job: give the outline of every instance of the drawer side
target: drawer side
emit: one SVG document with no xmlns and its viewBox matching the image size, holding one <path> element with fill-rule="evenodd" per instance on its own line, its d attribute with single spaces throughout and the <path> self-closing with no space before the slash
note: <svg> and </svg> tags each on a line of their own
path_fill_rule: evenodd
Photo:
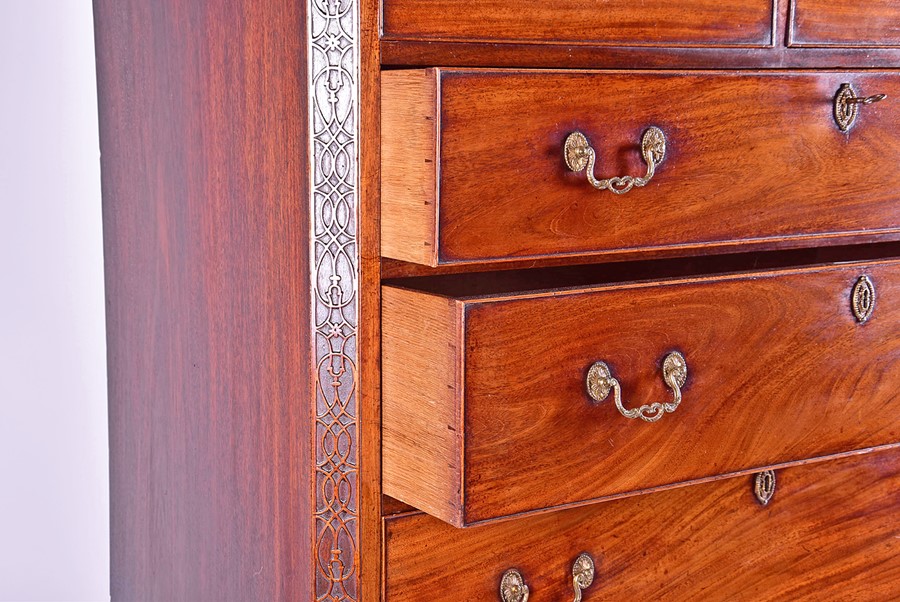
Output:
<svg viewBox="0 0 900 602">
<path fill-rule="evenodd" d="M 403 71 L 387 71 L 382 74 L 382 121 L 381 186 L 382 210 L 381 221 L 382 233 L 381 254 L 386 257 L 432 266 L 437 264 L 436 250 L 437 156 L 440 134 L 438 111 L 438 71 L 434 69 Z"/>
<path fill-rule="evenodd" d="M 462 369 L 460 359 L 462 320 L 459 305 L 452 299 L 390 287 L 383 287 L 382 361 L 383 365 L 382 390 L 383 489 L 386 494 L 458 526 L 462 523 L 462 497 L 461 488 L 462 466 Z"/>
</svg>

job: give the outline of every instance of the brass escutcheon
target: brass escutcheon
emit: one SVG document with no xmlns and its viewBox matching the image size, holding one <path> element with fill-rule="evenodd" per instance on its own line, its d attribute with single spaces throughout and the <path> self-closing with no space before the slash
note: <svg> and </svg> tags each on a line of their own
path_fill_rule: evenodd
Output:
<svg viewBox="0 0 900 602">
<path fill-rule="evenodd" d="M 859 323 L 864 323 L 873 315 L 876 297 L 875 287 L 873 283 L 867 276 L 863 275 L 857 281 L 852 289 L 851 298 L 851 308 L 854 315 Z"/>
<path fill-rule="evenodd" d="M 610 369 L 607 363 L 602 361 L 595 362 L 589 369 L 586 380 L 587 391 L 591 398 L 599 402 L 604 401 L 612 390 L 616 407 L 623 416 L 630 419 L 639 418 L 648 422 L 654 422 L 658 420 L 666 413 L 674 412 L 680 404 L 682 399 L 681 389 L 685 384 L 687 376 L 687 367 L 685 358 L 678 351 L 672 351 L 665 358 L 662 369 L 664 382 L 673 392 L 674 398 L 672 402 L 662 403 L 657 402 L 632 409 L 626 409 L 622 401 L 620 381 L 613 377 Z"/>
<path fill-rule="evenodd" d="M 642 156 L 647 166 L 647 173 L 642 177 L 627 176 L 613 177 L 600 180 L 596 179 L 594 172 L 596 153 L 584 134 L 578 131 L 571 133 L 565 140 L 563 152 L 567 167 L 572 171 L 577 173 L 586 169 L 586 176 L 591 185 L 598 190 L 608 190 L 615 194 L 623 194 L 629 191 L 634 187 L 643 187 L 651 180 L 655 173 L 656 167 L 663 161 L 666 151 L 666 137 L 660 128 L 651 126 L 643 134 L 641 140 L 641 150 Z"/>
<path fill-rule="evenodd" d="M 858 97 L 851 84 L 845 83 L 840 86 L 834 98 L 834 118 L 839 128 L 843 132 L 847 132 L 852 128 L 855 123 L 859 113 L 859 107 L 862 105 L 869 105 L 884 100 L 887 96 L 884 94 L 878 94 L 865 97 Z"/>
<path fill-rule="evenodd" d="M 757 500 L 762 506 L 767 506 L 774 494 L 776 485 L 776 479 L 774 470 L 768 470 L 756 474 L 754 481 L 754 493 Z"/>
</svg>

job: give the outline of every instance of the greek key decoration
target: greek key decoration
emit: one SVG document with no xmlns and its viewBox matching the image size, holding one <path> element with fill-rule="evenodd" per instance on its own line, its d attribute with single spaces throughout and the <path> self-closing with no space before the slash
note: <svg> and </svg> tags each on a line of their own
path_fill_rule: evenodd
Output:
<svg viewBox="0 0 900 602">
<path fill-rule="evenodd" d="M 355 601 L 359 600 L 358 542 L 358 409 L 357 364 L 359 249 L 358 245 L 359 135 L 359 0 L 309 0 L 309 92 L 311 183 L 311 274 L 315 375 L 315 546 L 315 590 L 317 602 Z"/>
</svg>

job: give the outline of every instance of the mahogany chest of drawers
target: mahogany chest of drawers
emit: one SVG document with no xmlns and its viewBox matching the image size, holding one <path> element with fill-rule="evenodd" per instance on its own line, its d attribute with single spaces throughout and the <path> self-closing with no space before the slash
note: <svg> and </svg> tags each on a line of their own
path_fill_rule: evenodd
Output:
<svg viewBox="0 0 900 602">
<path fill-rule="evenodd" d="M 94 0 L 100 98 L 109 355 L 113 600 L 205 601 L 636 600 L 896 600 L 900 593 L 900 0 L 617 0 L 530 2 L 519 0 Z"/>
</svg>

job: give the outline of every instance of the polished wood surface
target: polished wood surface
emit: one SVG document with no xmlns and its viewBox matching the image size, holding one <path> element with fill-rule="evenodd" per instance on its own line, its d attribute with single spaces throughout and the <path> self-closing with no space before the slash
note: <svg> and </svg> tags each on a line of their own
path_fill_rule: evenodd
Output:
<svg viewBox="0 0 900 602">
<path fill-rule="evenodd" d="M 900 97 L 900 73 L 843 73 L 730 72 L 684 73 L 517 72 L 429 70 L 439 85 L 440 155 L 434 169 L 439 179 L 434 196 L 415 196 L 420 189 L 393 192 L 412 196 L 394 206 L 426 205 L 437 212 L 438 263 L 679 249 L 687 252 L 744 241 L 772 243 L 802 239 L 812 247 L 820 236 L 886 233 L 900 237 L 900 217 L 894 193 L 900 186 L 900 172 L 892 168 L 900 154 L 900 134 L 896 127 L 899 105 L 887 101 L 863 108 L 857 124 L 848 135 L 839 131 L 833 119 L 833 98 L 842 82 L 852 82 L 860 94 L 886 93 L 889 98 Z M 562 159 L 562 145 L 569 132 L 582 130 L 598 152 L 597 177 L 645 173 L 638 145 L 643 131 L 652 124 L 662 128 L 668 139 L 667 155 L 650 184 L 620 196 L 593 189 L 581 174 L 569 172 Z M 384 224 L 384 249 L 390 249 L 389 241 L 428 221 L 412 217 Z M 416 151 L 405 139 L 385 129 L 383 147 Z M 408 104 L 383 105 L 383 113 L 412 114 Z M 385 179 L 399 178 L 400 164 L 384 164 Z M 433 94 L 422 79 L 422 95 Z M 395 72 L 386 72 L 383 81 L 389 82 Z M 434 235 L 420 231 L 419 240 Z"/>
<path fill-rule="evenodd" d="M 821 255 L 808 247 L 896 240 L 895 231 L 817 233 L 807 238 L 732 241 L 586 254 L 454 258 L 437 266 L 438 210 L 408 191 L 439 191 L 439 124 L 460 128 L 469 117 L 461 104 L 457 113 L 439 115 L 437 78 L 430 79 L 434 95 L 406 114 L 384 113 L 384 133 L 403 133 L 406 145 L 381 148 L 381 67 L 426 66 L 687 69 L 817 68 L 900 68 L 900 48 L 784 48 L 789 32 L 788 2 L 779 2 L 773 23 L 769 1 L 694 2 L 700 11 L 648 20 L 670 8 L 654 0 L 633 20 L 623 21 L 633 6 L 614 0 L 619 10 L 603 12 L 568 1 L 552 12 L 540 3 L 521 3 L 546 19 L 540 31 L 515 33 L 510 23 L 533 27 L 515 11 L 461 30 L 469 5 L 457 10 L 456 38 L 427 37 L 434 16 L 417 9 L 422 34 L 380 36 L 380 0 L 355 0 L 342 6 L 360 10 L 337 37 L 318 39 L 342 47 L 340 78 L 360 76 L 351 119 L 359 124 L 359 190 L 352 193 L 359 228 L 347 232 L 358 254 L 356 327 L 359 363 L 350 367 L 358 403 L 340 450 L 358 458 L 357 470 L 333 490 L 315 487 L 315 423 L 311 341 L 309 168 L 326 157 L 308 138 L 306 8 L 332 8 L 295 1 L 206 3 L 195 0 L 148 2 L 95 0 L 101 119 L 109 347 L 113 600 L 215 601 L 331 599 L 364 602 L 379 599 L 383 586 L 382 546 L 382 514 L 407 513 L 411 507 L 381 494 L 381 279 L 459 272 L 466 283 L 407 281 L 402 284 L 438 290 L 521 290 L 536 286 L 630 280 L 644 272 L 638 263 L 601 266 L 600 262 L 631 260 L 769 249 L 779 255 L 745 256 L 741 269 L 894 254 L 885 245 L 860 255 L 844 247 Z M 384 479 L 394 487 L 427 491 L 439 510 L 462 519 L 464 480 L 442 481 L 449 465 L 467 467 L 459 440 L 441 449 L 456 419 L 458 440 L 466 434 L 463 406 L 439 406 L 437 401 L 462 400 L 464 368 L 453 378 L 459 390 L 434 390 L 463 352 L 435 344 L 464 323 L 460 312 L 481 301 L 437 298 L 446 311 L 442 324 L 414 314 L 397 328 L 418 327 L 432 337 L 404 339 L 395 327 L 385 338 L 390 355 L 427 368 L 414 378 L 386 381 L 385 407 L 403 411 L 424 391 L 436 391 L 406 425 L 387 419 L 388 445 L 419 457 L 410 474 L 387 470 Z M 317 502 L 334 493 L 349 497 L 359 514 L 347 517 L 354 534 L 341 534 L 339 564 L 329 541 L 316 537 Z M 528 389 L 523 381 L 509 398 L 498 381 L 495 421 L 508 403 L 520 429 L 538 429 L 520 411 Z M 731 258 L 687 259 L 662 277 L 728 272 Z M 655 399 L 665 394 L 650 364 L 636 356 L 621 365 Z M 602 114 L 601 160 L 606 160 L 607 130 L 629 124 L 608 125 L 594 86 L 582 86 L 592 121 Z M 557 356 L 539 345 L 529 351 L 528 374 L 559 369 Z M 895 123 L 890 103 L 867 108 L 861 125 Z M 506 106 L 486 84 L 472 106 L 488 99 L 498 111 L 516 110 L 514 89 Z M 787 96 L 765 92 L 763 108 L 738 100 L 771 124 L 770 108 Z M 629 167 L 636 155 L 623 135 L 611 160 Z M 504 153 L 517 141 L 515 129 L 491 130 Z M 561 21 L 565 4 L 598 27 Z M 822 427 L 807 416 L 792 420 L 811 429 L 833 428 L 838 419 L 828 415 Z M 849 441 L 868 422 L 828 408 L 845 416 Z M 577 274 L 539 273 L 528 268 L 568 264 Z M 849 158 L 855 140 L 873 142 L 873 134 L 857 129 L 845 142 Z M 543 316 L 529 313 L 534 337 L 548 334 Z M 391 232 L 416 224 L 381 244 L 381 210 Z M 818 441 L 813 434 L 792 449 L 799 458 Z M 381 248 L 407 258 L 417 264 L 379 258 Z M 885 332 L 884 319 L 875 317 L 863 332 Z M 514 180 L 505 179 L 502 194 L 522 195 Z M 461 152 L 476 139 L 444 139 Z M 416 440 L 415 429 L 432 429 L 434 440 Z M 400 175 L 385 169 L 383 204 L 381 165 L 403 167 Z M 486 482 L 482 486 L 482 508 L 494 496 Z M 692 367 L 689 390 L 704 383 Z M 499 113 L 499 125 L 515 124 L 512 115 Z M 806 245 L 793 260 L 783 249 Z M 347 83 L 330 77 L 322 91 Z M 452 541 L 464 542 L 467 531 L 453 531 Z M 515 230 L 485 230 L 509 239 Z M 670 146 L 670 160 L 689 149 Z M 346 579 L 322 583 L 329 571 Z M 486 447 L 478 462 L 495 462 Z M 568 515 L 553 512 L 539 519 L 557 520 Z M 723 105 L 718 111 L 725 121 L 733 109 Z M 492 269 L 518 269 L 504 278 Z M 896 378 L 883 360 L 884 379 Z M 833 182 L 851 187 L 835 172 Z M 745 432 L 724 439 L 754 438 Z M 432 152 L 432 163 L 415 159 Z M 831 388 L 840 393 L 847 377 Z M 539 93 L 525 102 L 544 102 Z"/>
<path fill-rule="evenodd" d="M 548 44 L 399 40 L 383 40 L 381 46 L 381 62 L 388 68 L 430 67 L 434 66 L 449 67 L 603 69 L 760 69 L 765 68 L 838 69 L 900 68 L 900 47 L 867 48 L 833 47 L 788 47 L 727 49 L 715 48 L 660 48 L 625 46 L 588 46 L 556 43 Z M 779 32 L 777 39 L 784 38 Z"/>
<path fill-rule="evenodd" d="M 422 513 L 385 518 L 385 599 L 389 602 L 480 600 L 499 600 L 499 578 L 509 568 L 520 570 L 530 588 L 532 602 L 572 600 L 571 563 L 584 550 L 594 557 L 596 568 L 595 582 L 585 591 L 584 602 L 604 600 L 807 601 L 837 600 L 854 601 L 895 600 L 900 594 L 900 448 L 777 471 L 775 495 L 766 507 L 759 506 L 752 493 L 752 477 L 746 476 L 460 531 Z"/>
<path fill-rule="evenodd" d="M 307 145 L 305 107 L 304 4 L 289 0 L 228 2 L 95 0 L 100 110 L 108 340 L 111 504 L 111 593 L 113 601 L 187 601 L 308 600 L 312 597 L 311 422 L 309 353 L 308 254 Z"/>
<path fill-rule="evenodd" d="M 833 266 L 466 298 L 387 287 L 383 290 L 384 493 L 459 526 L 760 467 L 893 443 L 900 439 L 900 420 L 895 419 L 900 337 L 900 260 Z M 687 358 L 688 376 L 681 407 L 652 424 L 620 416 L 611 399 L 597 404 L 586 395 L 585 374 L 594 361 L 605 360 L 621 383 L 626 407 L 672 400 L 659 371 L 664 356 L 675 349 Z M 869 275 L 878 290 L 875 314 L 866 324 L 858 324 L 850 309 L 851 289 L 861 274 Z M 424 449 L 458 450 L 422 469 L 415 468 Z M 445 324 L 447 302 L 461 318 L 457 328 Z M 446 498 L 462 480 L 459 497 Z M 449 458 L 463 456 L 462 468 Z M 419 481 L 437 483 L 428 487 L 414 486 Z M 455 355 L 455 367 L 445 365 Z"/>
<path fill-rule="evenodd" d="M 358 382 L 359 398 L 357 443 L 359 447 L 359 468 L 357 473 L 359 534 L 355 552 L 358 560 L 359 595 L 355 601 L 350 598 L 348 602 L 379 601 L 382 582 L 380 555 L 382 502 L 381 469 L 381 293 L 380 227 L 381 115 L 379 31 L 380 0 L 359 0 L 360 22 L 360 53 L 359 212 L 359 351 Z M 320 591 L 315 598 L 322 599 Z"/>
<path fill-rule="evenodd" d="M 854 0 L 791 0 L 792 18 L 790 44 L 796 46 L 831 46 L 900 47 L 900 2 L 896 0 L 868 0 L 861 2 Z"/>
<path fill-rule="evenodd" d="M 552 3 L 508 0 L 383 0 L 383 39 L 524 41 L 533 43 L 564 42 L 577 44 L 659 46 L 765 46 L 772 45 L 775 9 L 773 0 L 647 0 L 637 3 L 626 0 L 607 0 L 601 5 L 575 0 L 558 0 Z"/>
</svg>

